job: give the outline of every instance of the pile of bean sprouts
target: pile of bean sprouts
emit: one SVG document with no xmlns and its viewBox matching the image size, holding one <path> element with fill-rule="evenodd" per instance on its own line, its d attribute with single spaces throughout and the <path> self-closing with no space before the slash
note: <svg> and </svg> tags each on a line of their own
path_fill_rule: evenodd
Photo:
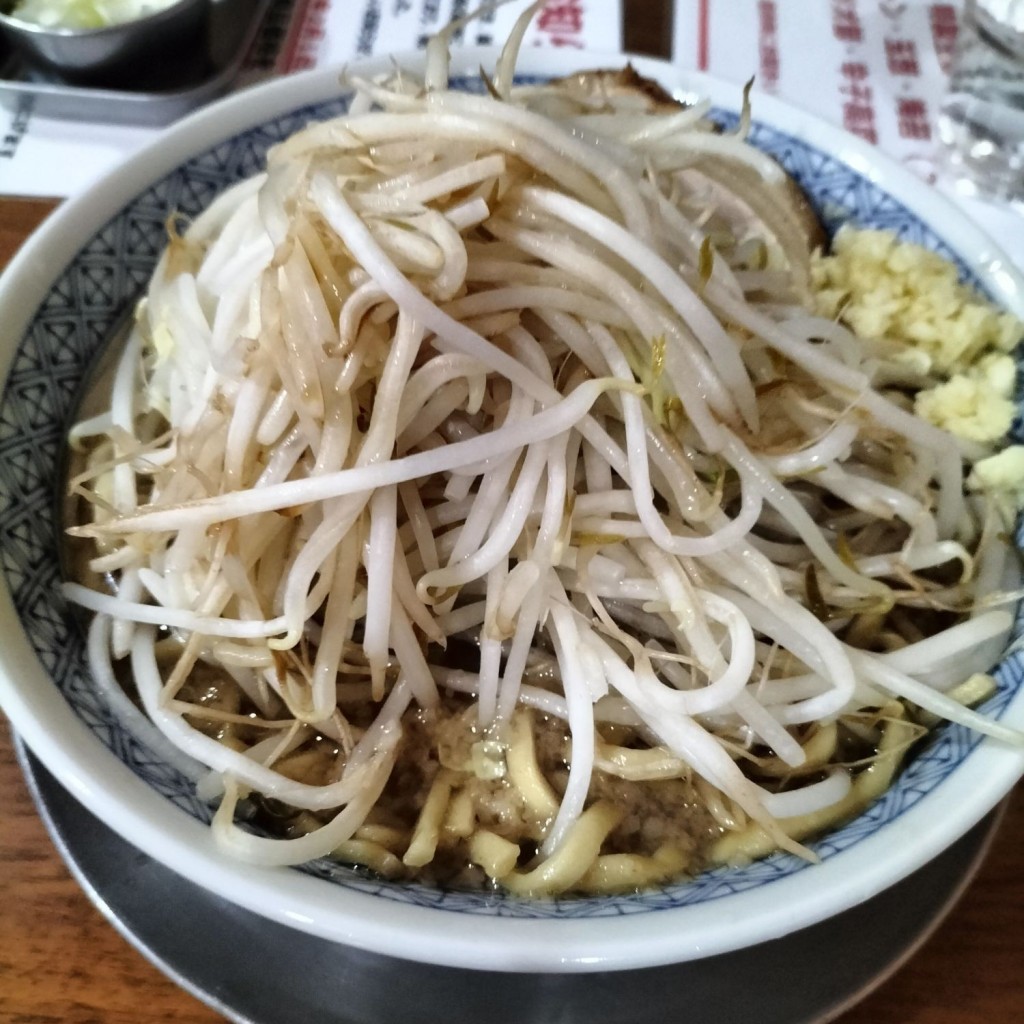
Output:
<svg viewBox="0 0 1024 1024">
<path fill-rule="evenodd" d="M 897 760 L 930 714 L 1014 743 L 1023 737 L 969 709 L 1009 636 L 1005 527 L 981 496 L 964 496 L 964 469 L 977 454 L 912 414 L 912 395 L 873 345 L 807 311 L 809 244 L 779 168 L 736 133 L 715 131 L 704 105 L 678 106 L 622 86 L 623 76 L 601 75 L 546 86 L 512 87 L 518 32 L 479 94 L 451 89 L 444 37 L 430 44 L 425 75 L 352 82 L 357 96 L 345 117 L 311 125 L 271 150 L 265 171 L 229 189 L 186 229 L 176 222 L 112 379 L 109 407 L 72 431 L 88 465 L 71 485 L 86 511 L 70 533 L 90 540 L 89 580 L 65 584 L 68 598 L 94 612 L 88 645 L 93 674 L 128 723 L 219 803 L 213 829 L 224 848 L 252 863 L 296 864 L 329 854 L 409 877 L 447 846 L 498 886 L 529 894 L 648 885 L 704 864 L 785 849 L 807 854 L 799 839 L 855 812 L 887 785 Z M 710 843 L 697 862 L 666 846 L 638 852 L 607 844 L 627 812 L 593 793 L 601 773 L 636 780 L 686 779 L 703 802 Z M 454 705 L 466 734 L 463 760 L 428 772 L 405 828 L 378 815 L 410 726 Z M 510 791 L 531 832 L 526 843 L 464 798 L 472 779 Z M 536 732 L 543 721 L 566 735 L 563 772 L 540 771 Z M 244 820 L 254 803 L 291 808 L 299 823 L 274 836 Z M 864 763 L 845 759 L 841 729 L 872 750 Z"/>
</svg>

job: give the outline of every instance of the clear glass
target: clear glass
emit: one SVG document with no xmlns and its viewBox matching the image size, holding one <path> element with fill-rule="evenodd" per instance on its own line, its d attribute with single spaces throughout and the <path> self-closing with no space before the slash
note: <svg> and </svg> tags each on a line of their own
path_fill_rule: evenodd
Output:
<svg viewBox="0 0 1024 1024">
<path fill-rule="evenodd" d="M 939 132 L 948 169 L 970 190 L 987 197 L 1024 201 L 1024 0 L 966 0 L 948 90 L 940 108 Z"/>
</svg>

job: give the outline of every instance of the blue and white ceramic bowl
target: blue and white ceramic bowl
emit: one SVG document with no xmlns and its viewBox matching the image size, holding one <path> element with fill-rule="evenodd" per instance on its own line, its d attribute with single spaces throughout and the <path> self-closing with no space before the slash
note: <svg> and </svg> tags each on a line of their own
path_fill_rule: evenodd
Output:
<svg viewBox="0 0 1024 1024">
<path fill-rule="evenodd" d="M 211 810 L 195 796 L 190 782 L 124 730 L 92 686 L 86 669 L 82 626 L 59 597 L 59 487 L 64 441 L 83 377 L 126 307 L 144 286 L 165 239 L 165 220 L 172 209 L 195 215 L 225 186 L 260 169 L 267 148 L 311 120 L 343 111 L 336 71 L 289 78 L 237 95 L 180 123 L 120 170 L 60 209 L 25 247 L 0 282 L 1 356 L 6 382 L 0 404 L 0 554 L 7 586 L 0 594 L 0 702 L 14 726 L 52 773 L 96 814 L 137 846 L 183 875 L 258 913 L 323 937 L 400 957 L 461 966 L 522 971 L 580 971 L 645 966 L 696 958 L 760 943 L 838 913 L 893 884 L 942 851 L 994 806 L 1024 772 L 1024 754 L 955 727 L 939 728 L 884 798 L 853 822 L 813 844 L 822 862 L 814 867 L 781 853 L 744 869 L 716 870 L 690 882 L 638 895 L 528 902 L 498 895 L 441 892 L 416 885 L 374 881 L 335 866 L 265 870 L 230 861 L 215 848 L 207 826 Z M 754 141 L 777 158 L 806 190 L 830 230 L 845 222 L 889 228 L 952 257 L 1000 303 L 1024 316 L 1024 281 L 994 246 L 950 204 L 864 143 L 766 97 L 757 99 Z M 739 89 L 681 73 L 660 62 L 636 60 L 637 68 L 678 94 L 709 96 L 727 119 L 740 103 Z M 523 75 L 538 78 L 622 63 L 622 56 L 532 51 L 520 61 Z M 998 669 L 999 690 L 984 710 L 1008 723 L 1024 726 L 1024 663 L 1015 655 Z M 466 51 L 456 59 L 470 73 L 494 56 Z M 364 70 L 384 70 L 383 60 Z"/>
</svg>

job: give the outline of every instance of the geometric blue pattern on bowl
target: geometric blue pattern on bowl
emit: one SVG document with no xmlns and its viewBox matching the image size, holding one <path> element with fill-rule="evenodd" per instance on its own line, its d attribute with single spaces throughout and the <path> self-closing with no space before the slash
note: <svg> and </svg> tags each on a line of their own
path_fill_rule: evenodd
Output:
<svg viewBox="0 0 1024 1024">
<path fill-rule="evenodd" d="M 18 614 L 37 655 L 75 713 L 116 756 L 162 796 L 201 821 L 210 821 L 211 809 L 196 797 L 192 784 L 126 731 L 91 685 L 84 657 L 84 633 L 79 615 L 60 599 L 60 497 L 55 482 L 64 479 L 64 439 L 74 415 L 80 386 L 114 328 L 144 287 L 166 238 L 165 221 L 173 210 L 189 218 L 199 213 L 225 187 L 260 170 L 268 148 L 311 121 L 343 113 L 346 101 L 340 99 L 291 113 L 240 134 L 188 161 L 131 200 L 85 244 L 49 291 L 19 345 L 0 404 L 0 561 Z M 458 912 L 522 918 L 617 916 L 691 905 L 763 886 L 809 867 L 794 856 L 777 854 L 743 869 L 717 869 L 691 881 L 636 895 L 524 901 L 503 894 L 442 891 L 418 885 L 387 883 L 325 860 L 299 869 L 339 884 L 394 900 Z M 881 188 L 829 154 L 770 126 L 754 123 L 751 141 L 775 157 L 802 186 L 829 232 L 846 222 L 887 229 L 953 259 L 957 257 L 934 230 Z M 979 740 L 962 726 L 938 728 L 903 771 L 890 791 L 853 822 L 812 844 L 821 859 L 830 859 L 891 822 L 940 784 Z M 997 670 L 998 692 L 982 709 L 997 718 L 1024 682 L 1024 663 L 1017 654 Z M 736 112 L 717 111 L 715 117 L 727 127 L 736 124 Z M 478 89 L 478 83 L 466 80 L 460 87 Z"/>
</svg>

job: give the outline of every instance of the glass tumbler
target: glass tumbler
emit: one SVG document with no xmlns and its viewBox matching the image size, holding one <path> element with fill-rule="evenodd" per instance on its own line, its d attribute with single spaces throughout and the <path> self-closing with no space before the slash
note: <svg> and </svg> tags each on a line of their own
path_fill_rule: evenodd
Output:
<svg viewBox="0 0 1024 1024">
<path fill-rule="evenodd" d="M 969 191 L 989 198 L 1024 201 L 1024 0 L 966 0 L 947 92 L 940 105 L 939 128 L 947 168 Z"/>
</svg>

